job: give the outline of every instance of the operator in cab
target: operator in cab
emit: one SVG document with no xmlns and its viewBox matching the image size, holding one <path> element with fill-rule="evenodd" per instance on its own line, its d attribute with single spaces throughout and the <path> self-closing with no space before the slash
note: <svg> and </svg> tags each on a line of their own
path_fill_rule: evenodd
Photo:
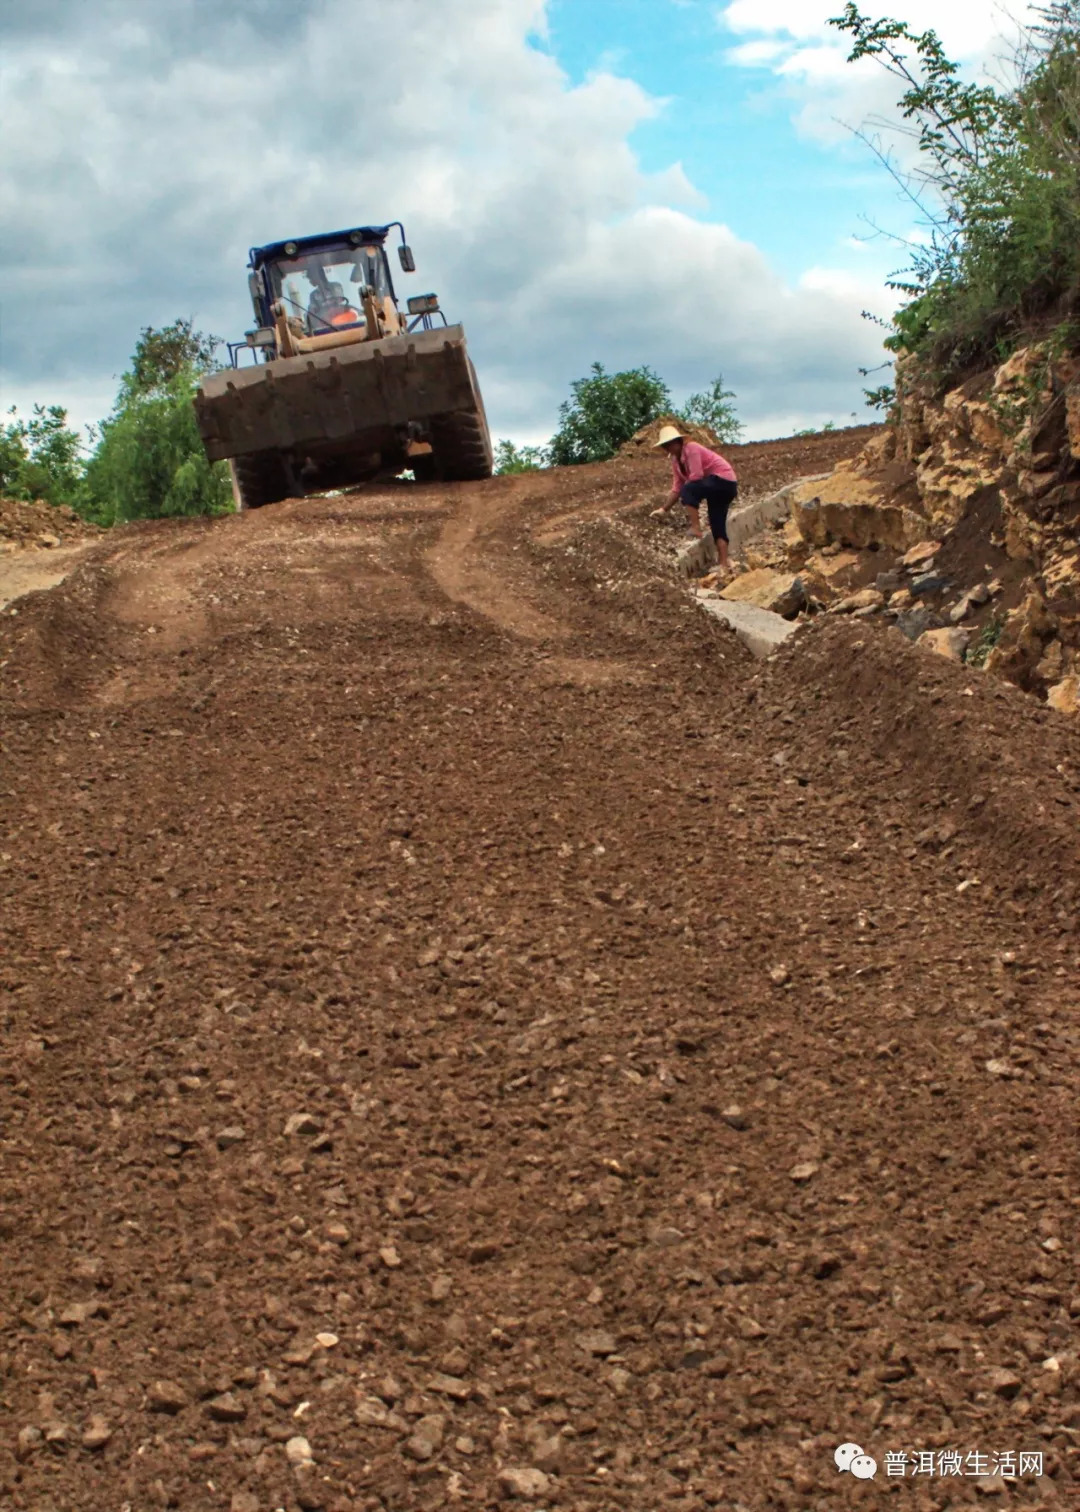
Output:
<svg viewBox="0 0 1080 1512">
<path fill-rule="evenodd" d="M 651 513 L 655 517 L 665 515 L 680 499 L 687 510 L 690 525 L 695 535 L 701 537 L 701 505 L 706 506 L 710 532 L 715 542 L 721 571 L 729 570 L 727 514 L 738 492 L 737 476 L 731 464 L 717 453 L 687 438 L 673 425 L 664 425 L 654 447 L 664 450 L 671 460 L 673 476 L 672 492 L 666 504 Z"/>
</svg>

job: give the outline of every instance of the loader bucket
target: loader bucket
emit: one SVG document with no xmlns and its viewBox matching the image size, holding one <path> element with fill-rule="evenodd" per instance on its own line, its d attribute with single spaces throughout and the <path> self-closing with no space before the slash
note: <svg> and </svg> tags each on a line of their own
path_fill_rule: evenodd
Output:
<svg viewBox="0 0 1080 1512">
<path fill-rule="evenodd" d="M 455 413 L 483 413 L 460 324 L 367 342 L 359 342 L 243 368 L 229 369 L 208 376 L 194 398 L 200 432 L 210 461 L 276 453 L 333 455 L 337 448 L 378 450 L 401 434 L 401 427 Z"/>
</svg>

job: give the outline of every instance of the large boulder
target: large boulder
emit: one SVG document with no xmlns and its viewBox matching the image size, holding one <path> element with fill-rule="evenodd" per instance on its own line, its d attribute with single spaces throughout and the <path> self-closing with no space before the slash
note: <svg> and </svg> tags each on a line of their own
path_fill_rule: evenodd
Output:
<svg viewBox="0 0 1080 1512">
<path fill-rule="evenodd" d="M 802 538 L 818 547 L 833 543 L 856 549 L 884 546 L 899 551 L 905 550 L 926 535 L 927 520 L 906 507 L 887 502 L 883 485 L 843 464 L 823 482 L 808 482 L 792 492 L 790 512 Z"/>
<path fill-rule="evenodd" d="M 729 601 L 747 603 L 778 614 L 787 619 L 793 619 L 805 604 L 807 597 L 804 581 L 797 575 L 763 568 L 743 573 L 732 581 L 722 590 L 721 597 Z"/>
</svg>

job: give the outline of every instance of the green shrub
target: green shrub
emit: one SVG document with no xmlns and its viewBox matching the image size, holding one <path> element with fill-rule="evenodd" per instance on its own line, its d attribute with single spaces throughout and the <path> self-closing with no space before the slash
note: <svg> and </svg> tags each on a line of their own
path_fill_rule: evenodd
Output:
<svg viewBox="0 0 1080 1512">
<path fill-rule="evenodd" d="M 120 399 L 111 417 L 102 426 L 99 444 L 86 470 L 85 513 L 106 525 L 143 518 L 222 514 L 233 510 L 233 498 L 228 470 L 224 463 L 209 464 L 198 432 L 192 400 L 200 375 L 188 368 L 147 392 L 132 392 Z"/>
<path fill-rule="evenodd" d="M 571 383 L 572 398 L 559 407 L 559 427 L 548 448 L 548 456 L 552 465 L 561 466 L 608 460 L 640 429 L 671 408 L 670 393 L 664 381 L 647 366 L 608 375 L 601 363 L 593 363 L 589 376 Z"/>
<path fill-rule="evenodd" d="M 713 382 L 707 391 L 691 395 L 681 410 L 677 412 L 680 418 L 690 424 L 706 427 L 712 431 L 720 443 L 733 444 L 738 441 L 744 429 L 735 412 L 734 401 L 736 397 L 733 391 L 726 390 L 723 385 L 724 381 L 722 373 Z"/>
<path fill-rule="evenodd" d="M 518 474 L 542 469 L 545 465 L 545 448 L 531 446 L 516 446 L 511 440 L 503 439 L 496 444 L 494 459 L 494 471 L 497 475 Z"/>
<path fill-rule="evenodd" d="M 1001 360 L 1034 322 L 1063 319 L 1080 307 L 1080 0 L 1059 0 L 1038 10 L 1039 21 L 1027 31 L 1016 85 L 1011 91 L 962 82 L 934 32 L 914 33 L 903 21 L 867 19 L 853 2 L 831 23 L 854 37 L 851 60 L 875 56 L 901 83 L 900 107 L 920 150 L 920 167 L 910 175 L 891 168 L 927 217 L 929 241 L 890 285 L 906 297 L 885 344 L 891 350 L 917 353 L 945 379 L 988 359 Z"/>
<path fill-rule="evenodd" d="M 159 330 L 147 326 L 140 334 L 129 370 L 123 376 L 112 416 L 102 424 L 98 445 L 87 467 L 83 508 L 90 517 L 106 525 L 143 518 L 223 514 L 234 508 L 230 476 L 226 464 L 208 462 L 198 430 L 192 400 L 201 379 L 212 367 L 218 339 L 195 331 L 190 320 L 178 320 Z"/>
<path fill-rule="evenodd" d="M 0 428 L 0 495 L 24 501 L 43 500 L 55 505 L 74 505 L 79 497 L 85 465 L 82 442 L 78 434 L 67 426 L 67 411 L 59 406 L 35 405 L 32 419 L 20 419 L 14 406 L 8 413 L 10 418 Z"/>
</svg>

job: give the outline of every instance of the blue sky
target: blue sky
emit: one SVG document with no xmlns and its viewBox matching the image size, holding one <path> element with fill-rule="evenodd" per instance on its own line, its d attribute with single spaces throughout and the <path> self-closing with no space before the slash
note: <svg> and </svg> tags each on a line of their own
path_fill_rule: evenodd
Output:
<svg viewBox="0 0 1080 1512">
<path fill-rule="evenodd" d="M 875 65 L 847 66 L 845 40 L 825 25 L 841 0 L 345 0 L 40 0 L 7 10 L 0 73 L 6 128 L 0 138 L 0 198 L 7 226 L 0 383 L 4 404 L 63 403 L 79 424 L 106 416 L 140 329 L 188 316 L 203 330 L 236 339 L 251 323 L 244 266 L 249 246 L 351 224 L 406 221 L 421 271 L 400 293 L 437 289 L 451 318 L 464 322 L 495 434 L 534 443 L 550 437 L 570 384 L 598 360 L 611 370 L 648 364 L 668 381 L 677 402 L 723 373 L 751 437 L 865 417 L 861 369 L 882 361 L 881 334 L 860 312 L 889 313 L 895 301 L 883 284 L 904 250 L 871 240 L 865 217 L 898 234 L 911 231 L 910 214 L 882 169 L 843 128 L 892 109 L 893 85 Z M 938 26 L 948 50 L 974 74 L 993 61 L 1010 26 L 996 0 L 899 0 L 885 7 L 917 27 Z M 399 67 L 366 66 L 370 58 L 402 60 Z"/>
<path fill-rule="evenodd" d="M 702 218 L 725 222 L 741 237 L 758 244 L 776 268 L 793 279 L 816 261 L 864 275 L 870 268 L 888 272 L 903 253 L 875 236 L 866 218 L 899 234 L 908 230 L 909 215 L 886 174 L 862 144 L 838 131 L 836 140 L 826 145 L 799 131 L 794 118 L 799 103 L 797 90 L 767 71 L 738 65 L 730 55 L 743 39 L 726 25 L 720 5 L 691 0 L 554 0 L 548 7 L 548 33 L 536 43 L 551 52 L 575 83 L 604 69 L 631 77 L 664 104 L 661 114 L 636 129 L 631 140 L 645 171 L 658 172 L 677 160 L 706 201 L 697 212 Z M 882 10 L 902 15 L 903 3 Z M 839 12 L 841 0 L 828 8 Z"/>
</svg>

